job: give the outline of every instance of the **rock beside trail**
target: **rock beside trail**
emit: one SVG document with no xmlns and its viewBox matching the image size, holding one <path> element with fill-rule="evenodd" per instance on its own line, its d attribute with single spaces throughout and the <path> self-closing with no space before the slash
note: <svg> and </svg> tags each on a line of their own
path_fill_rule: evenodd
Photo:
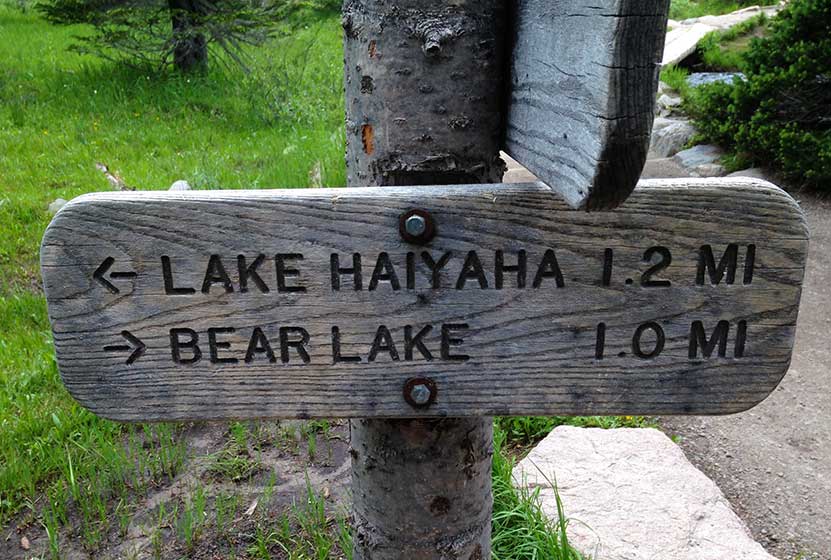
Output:
<svg viewBox="0 0 831 560">
<path fill-rule="evenodd" d="M 679 63 L 695 51 L 699 42 L 704 36 L 713 31 L 718 30 L 714 26 L 701 23 L 693 23 L 680 25 L 667 33 L 664 52 L 662 61 L 662 65 L 665 66 Z"/>
<path fill-rule="evenodd" d="M 700 40 L 709 32 L 726 30 L 734 26 L 744 22 L 763 13 L 769 16 L 775 15 L 781 8 L 783 4 L 765 7 L 751 6 L 731 13 L 718 16 L 706 16 L 679 21 L 671 21 L 668 26 L 669 31 L 667 34 L 662 62 L 664 66 L 679 63 L 695 51 Z"/>
<path fill-rule="evenodd" d="M 686 170 L 690 176 L 697 177 L 716 177 L 726 175 L 726 169 L 718 162 L 724 153 L 718 146 L 712 145 L 702 144 L 679 152 L 672 157 L 673 161 Z"/>
<path fill-rule="evenodd" d="M 715 484 L 688 461 L 679 447 L 660 431 L 652 429 L 588 429 L 563 426 L 557 428 L 534 449 L 514 470 L 515 480 L 534 488 L 539 487 L 543 511 L 552 519 L 558 519 L 554 487 L 556 483 L 569 522 L 567 530 L 572 544 L 583 553 L 605 560 L 653 560 L 659 558 L 678 560 L 776 560 L 751 538 L 747 528 L 731 509 L 730 504 Z"/>
<path fill-rule="evenodd" d="M 659 95 L 656 104 L 656 111 L 658 116 L 665 117 L 681 106 L 682 102 L 682 98 L 677 95 L 673 95 L 669 93 L 666 93 Z"/>
<path fill-rule="evenodd" d="M 748 177 L 762 179 L 771 182 L 776 183 L 776 181 L 772 180 L 770 173 L 763 169 L 758 167 L 754 167 L 734 172 L 728 174 L 727 177 Z"/>
<path fill-rule="evenodd" d="M 187 191 L 192 190 L 191 185 L 185 180 L 177 180 L 170 186 L 169 191 Z"/>
<path fill-rule="evenodd" d="M 66 200 L 62 198 L 58 198 L 52 202 L 48 206 L 48 211 L 51 215 L 55 215 L 61 208 L 67 204 Z"/>
<path fill-rule="evenodd" d="M 708 15 L 680 21 L 679 25 L 703 24 L 711 26 L 721 30 L 728 29 L 755 17 L 763 13 L 769 17 L 774 15 L 783 7 L 784 2 L 777 5 L 762 7 L 756 5 L 737 10 L 728 14 L 718 15 Z"/>
<path fill-rule="evenodd" d="M 720 82 L 732 83 L 737 78 L 741 80 L 745 80 L 745 75 L 742 73 L 730 72 L 700 72 L 690 74 L 686 79 L 686 83 L 691 87 L 698 87 L 702 85 Z"/>
<path fill-rule="evenodd" d="M 674 155 L 684 148 L 696 134 L 696 129 L 687 119 L 668 119 L 659 117 L 655 119 L 649 152 L 649 158 L 662 158 L 669 157 Z"/>
</svg>

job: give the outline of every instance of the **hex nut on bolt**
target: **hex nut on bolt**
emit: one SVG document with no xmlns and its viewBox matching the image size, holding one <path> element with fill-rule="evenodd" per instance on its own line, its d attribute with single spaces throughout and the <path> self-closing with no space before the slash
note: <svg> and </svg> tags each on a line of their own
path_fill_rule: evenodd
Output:
<svg viewBox="0 0 831 560">
<path fill-rule="evenodd" d="M 435 223 L 429 212 L 421 209 L 411 209 L 404 213 L 399 218 L 399 231 L 403 240 L 409 243 L 422 245 L 427 243 L 435 237 L 436 231 Z"/>
<path fill-rule="evenodd" d="M 423 235 L 427 228 L 426 220 L 421 215 L 412 215 L 405 221 L 405 229 L 408 234 L 414 237 L 419 237 Z"/>
<path fill-rule="evenodd" d="M 405 383 L 403 392 L 405 401 L 413 407 L 419 409 L 427 408 L 435 402 L 437 395 L 437 388 L 436 384 L 432 379 L 426 378 L 411 378 Z"/>
</svg>

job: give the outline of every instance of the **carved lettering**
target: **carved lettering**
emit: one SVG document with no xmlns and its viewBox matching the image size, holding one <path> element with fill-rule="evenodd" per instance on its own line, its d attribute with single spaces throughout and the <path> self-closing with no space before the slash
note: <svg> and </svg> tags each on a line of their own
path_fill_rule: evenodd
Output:
<svg viewBox="0 0 831 560">
<path fill-rule="evenodd" d="M 361 357 L 356 355 L 348 356 L 341 355 L 341 341 L 340 330 L 338 326 L 333 326 L 331 330 L 331 334 L 333 362 L 334 364 L 343 363 L 356 363 L 361 362 Z"/>
<path fill-rule="evenodd" d="M 382 325 L 378 327 L 368 358 L 368 362 L 373 362 L 376 360 L 378 353 L 383 351 L 388 353 L 392 361 L 399 361 L 399 356 L 389 329 L 386 326 Z"/>
<path fill-rule="evenodd" d="M 469 325 L 465 323 L 457 324 L 443 324 L 441 330 L 441 359 L 448 361 L 466 361 L 470 359 L 470 356 L 465 354 L 451 354 L 451 347 L 462 346 L 464 339 L 454 336 L 454 331 L 468 330 Z"/>
<path fill-rule="evenodd" d="M 169 256 L 162 256 L 161 259 L 164 283 L 165 293 L 168 295 L 187 295 L 194 294 L 196 290 L 190 287 L 175 287 L 171 263 Z"/>
<path fill-rule="evenodd" d="M 245 356 L 245 363 L 251 363 L 254 361 L 257 354 L 265 354 L 266 359 L 272 363 L 276 363 L 277 360 L 268 338 L 260 327 L 254 327 Z"/>
<path fill-rule="evenodd" d="M 428 325 L 424 327 L 413 337 L 413 327 L 409 325 L 404 326 L 405 332 L 405 339 L 404 343 L 405 355 L 405 360 L 409 361 L 413 361 L 413 349 L 417 348 L 423 357 L 428 361 L 433 361 L 433 355 L 426 346 L 424 342 L 424 337 L 432 331 L 432 326 Z"/>
<path fill-rule="evenodd" d="M 728 321 L 724 320 L 718 322 L 711 336 L 708 338 L 702 321 L 694 321 L 691 326 L 690 332 L 689 349 L 689 359 L 698 359 L 699 348 L 704 358 L 709 358 L 717 348 L 717 356 L 722 358 L 726 356 L 726 352 L 730 325 Z"/>
<path fill-rule="evenodd" d="M 231 280 L 227 273 L 219 255 L 214 254 L 210 257 L 201 290 L 205 294 L 209 294 L 213 284 L 222 284 L 226 293 L 232 293 L 234 290 Z"/>
<path fill-rule="evenodd" d="M 468 279 L 473 279 L 477 281 L 481 289 L 488 289 L 488 283 L 483 268 L 476 252 L 474 251 L 469 251 L 458 278 L 456 285 L 457 290 L 463 289 Z"/>
<path fill-rule="evenodd" d="M 311 359 L 306 348 L 310 340 L 310 336 L 306 329 L 299 327 L 280 327 L 279 332 L 281 355 L 281 362 L 287 365 L 290 361 L 290 349 L 294 349 L 304 364 L 310 363 Z"/>
<path fill-rule="evenodd" d="M 352 276 L 353 289 L 356 291 L 362 291 L 362 285 L 361 255 L 355 252 L 352 256 L 353 265 L 350 267 L 340 267 L 339 254 L 331 254 L 330 260 L 331 276 L 331 284 L 332 290 L 337 291 L 341 289 L 341 276 Z"/>
<path fill-rule="evenodd" d="M 527 271 L 527 257 L 525 249 L 517 252 L 517 265 L 506 265 L 504 262 L 504 251 L 498 250 L 495 254 L 495 289 L 503 289 L 504 279 L 503 277 L 505 272 L 512 272 L 516 273 L 516 284 L 517 288 L 521 289 L 525 288 Z"/>
<path fill-rule="evenodd" d="M 660 273 L 668 268 L 672 262 L 672 256 L 670 251 L 666 247 L 658 246 L 648 248 L 645 252 L 643 259 L 645 263 L 651 263 L 654 256 L 658 256 L 659 260 L 642 274 L 641 281 L 641 286 L 650 288 L 653 287 L 671 287 L 671 281 L 667 280 L 658 280 L 651 278 L 656 274 Z"/>
<path fill-rule="evenodd" d="M 269 288 L 258 273 L 259 266 L 264 262 L 266 257 L 263 253 L 256 257 L 254 261 L 247 265 L 247 258 L 243 255 L 238 255 L 237 260 L 239 279 L 239 292 L 244 293 L 249 292 L 248 284 L 249 278 L 262 293 L 269 293 Z"/>
<path fill-rule="evenodd" d="M 448 262 L 452 256 L 452 252 L 446 252 L 440 257 L 438 261 L 435 261 L 429 253 L 425 251 L 421 254 L 423 262 L 430 268 L 431 274 L 431 285 L 432 289 L 439 289 L 441 286 L 441 280 L 440 271 Z"/>
<path fill-rule="evenodd" d="M 632 340 L 632 351 L 635 356 L 642 359 L 651 359 L 657 357 L 663 351 L 665 344 L 665 334 L 663 328 L 657 323 L 653 322 L 649 322 L 639 326 L 634 333 Z M 655 338 L 654 347 L 649 351 L 644 351 L 641 341 L 644 333 L 650 330 Z"/>
<path fill-rule="evenodd" d="M 173 362 L 177 364 L 195 364 L 201 359 L 202 353 L 198 345 L 198 335 L 194 330 L 187 328 L 172 328 L 169 332 L 171 350 Z M 190 350 L 191 354 L 189 358 L 182 357 L 182 349 Z M 182 340 L 183 335 L 188 336 L 187 340 Z"/>
<path fill-rule="evenodd" d="M 306 288 L 298 285 L 288 285 L 286 279 L 289 278 L 299 278 L 300 272 L 297 268 L 292 268 L 286 265 L 286 261 L 290 261 L 295 260 L 302 261 L 304 258 L 302 254 L 291 253 L 287 254 L 276 254 L 275 261 L 278 289 L 279 292 L 290 293 L 302 293 L 306 292 Z"/>
<path fill-rule="evenodd" d="M 209 328 L 208 331 L 210 362 L 214 364 L 230 364 L 237 363 L 239 359 L 232 357 L 220 357 L 218 352 L 222 349 L 230 349 L 231 345 L 229 341 L 219 341 L 217 336 L 221 334 L 227 334 L 234 333 L 236 329 L 229 327 L 223 328 Z"/>
<path fill-rule="evenodd" d="M 540 263 L 532 284 L 534 288 L 540 288 L 544 279 L 550 278 L 554 278 L 556 286 L 559 288 L 565 287 L 564 278 L 558 263 L 555 252 L 549 248 L 545 253 Z"/>
<path fill-rule="evenodd" d="M 383 281 L 389 283 L 393 291 L 400 291 L 400 284 L 397 275 L 387 252 L 383 252 L 379 254 L 369 285 L 369 291 L 373 291 L 377 289 L 379 282 Z"/>
</svg>

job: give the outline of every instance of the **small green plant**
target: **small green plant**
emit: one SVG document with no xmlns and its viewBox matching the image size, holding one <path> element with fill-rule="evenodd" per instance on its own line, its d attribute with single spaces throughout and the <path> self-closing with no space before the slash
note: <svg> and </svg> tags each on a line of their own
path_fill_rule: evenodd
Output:
<svg viewBox="0 0 831 560">
<path fill-rule="evenodd" d="M 46 533 L 48 541 L 50 560 L 60 560 L 61 556 L 60 552 L 59 533 L 59 523 L 57 517 L 49 505 L 45 511 L 42 518 L 42 525 Z"/>
<path fill-rule="evenodd" d="M 179 536 L 183 541 L 188 552 L 192 552 L 204 528 L 206 520 L 206 498 L 204 488 L 198 485 L 191 493 L 188 499 L 183 505 L 182 514 L 178 521 Z"/>
<path fill-rule="evenodd" d="M 777 0 L 672 0 L 670 11 L 670 18 L 680 20 L 708 15 L 718 15 L 731 12 L 750 5 L 769 5 L 776 4 Z"/>
<path fill-rule="evenodd" d="M 556 521 L 550 521 L 541 508 L 539 497 L 539 488 L 531 490 L 525 486 L 518 488 L 514 487 L 513 470 L 515 463 L 505 453 L 506 433 L 497 427 L 494 433 L 493 480 L 494 511 L 492 525 L 492 557 L 496 560 L 523 560 L 529 558 L 543 558 L 553 560 L 579 560 L 583 557 L 569 545 L 566 530 L 568 522 L 556 491 L 555 496 L 557 503 L 558 516 Z"/>
<path fill-rule="evenodd" d="M 826 189 L 831 181 L 831 0 L 796 0 L 789 3 L 770 23 L 768 33 L 764 38 L 753 41 L 742 62 L 747 79 L 730 84 L 718 83 L 695 88 L 686 105 L 695 119 L 698 129 L 707 140 L 725 146 L 742 160 L 780 169 L 786 177 L 805 186 Z"/>
<path fill-rule="evenodd" d="M 687 69 L 673 65 L 665 66 L 661 71 L 661 80 L 671 88 L 679 93 L 684 97 L 689 90 L 689 86 L 687 80 L 689 73 Z"/>
<path fill-rule="evenodd" d="M 762 13 L 757 16 L 749 19 L 727 30 L 721 31 L 715 31 L 708 34 L 699 42 L 697 49 L 707 70 L 715 71 L 739 71 L 743 69 L 743 57 L 750 45 L 754 33 L 767 24 L 768 20 L 766 14 Z"/>
<path fill-rule="evenodd" d="M 227 538 L 231 527 L 237 515 L 240 501 L 238 496 L 234 494 L 229 494 L 219 493 L 216 497 L 214 502 L 215 514 L 215 522 L 218 534 L 222 537 Z"/>
<path fill-rule="evenodd" d="M 161 560 L 163 556 L 164 546 L 164 536 L 162 531 L 169 526 L 168 523 L 168 511 L 164 502 L 158 506 L 155 523 L 150 533 L 150 540 L 151 550 L 154 560 Z M 174 518 L 177 513 L 174 512 Z"/>
<path fill-rule="evenodd" d="M 638 416 L 601 416 L 579 417 L 525 417 L 498 417 L 495 421 L 496 430 L 504 434 L 504 443 L 507 448 L 522 447 L 526 448 L 541 440 L 556 427 L 562 425 L 568 425 L 578 427 L 594 427 L 608 429 L 626 427 L 655 427 L 654 421 L 648 417 Z"/>
<path fill-rule="evenodd" d="M 248 448 L 249 432 L 243 423 L 233 423 L 229 429 L 230 437 L 221 450 L 210 457 L 207 473 L 212 475 L 221 480 L 231 480 L 236 482 L 249 479 L 262 469 L 262 463 L 252 455 Z"/>
</svg>

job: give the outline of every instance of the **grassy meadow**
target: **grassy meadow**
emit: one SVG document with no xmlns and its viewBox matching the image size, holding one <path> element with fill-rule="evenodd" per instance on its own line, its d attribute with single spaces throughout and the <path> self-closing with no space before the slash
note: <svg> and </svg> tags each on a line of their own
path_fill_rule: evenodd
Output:
<svg viewBox="0 0 831 560">
<path fill-rule="evenodd" d="M 90 192 L 113 190 L 100 166 L 136 189 L 167 189 L 175 180 L 187 180 L 195 189 L 283 188 L 345 184 L 341 33 L 339 14 L 313 15 L 291 33 L 249 52 L 248 71 L 214 65 L 207 74 L 187 76 L 125 67 L 68 51 L 74 36 L 87 32 L 83 27 L 58 27 L 45 23 L 36 13 L 0 2 L 0 524 L 0 558 L 66 558 L 69 549 L 96 558 L 273 558 L 350 558 L 350 538 L 344 511 L 333 510 L 322 490 L 309 483 L 295 502 L 267 508 L 277 483 L 265 467 L 265 457 L 293 457 L 310 465 L 321 463 L 321 449 L 342 444 L 344 423 L 261 424 L 239 423 L 212 428 L 222 443 L 206 452 L 191 442 L 204 428 L 187 425 L 126 426 L 102 420 L 80 408 L 62 388 L 54 361 L 48 322 L 39 283 L 38 256 L 40 238 L 50 219 L 49 202 Z M 516 492 L 509 478 L 514 459 L 560 423 L 608 427 L 645 425 L 646 418 L 498 419 L 494 465 L 494 559 L 579 558 L 564 539 L 564 518 L 558 527 L 541 515 L 534 492 Z M 238 489 L 258 476 L 261 481 L 260 509 L 249 514 Z M 118 547 L 127 539 L 143 539 L 142 554 Z M 171 487 L 166 500 L 150 498 Z"/>
</svg>

